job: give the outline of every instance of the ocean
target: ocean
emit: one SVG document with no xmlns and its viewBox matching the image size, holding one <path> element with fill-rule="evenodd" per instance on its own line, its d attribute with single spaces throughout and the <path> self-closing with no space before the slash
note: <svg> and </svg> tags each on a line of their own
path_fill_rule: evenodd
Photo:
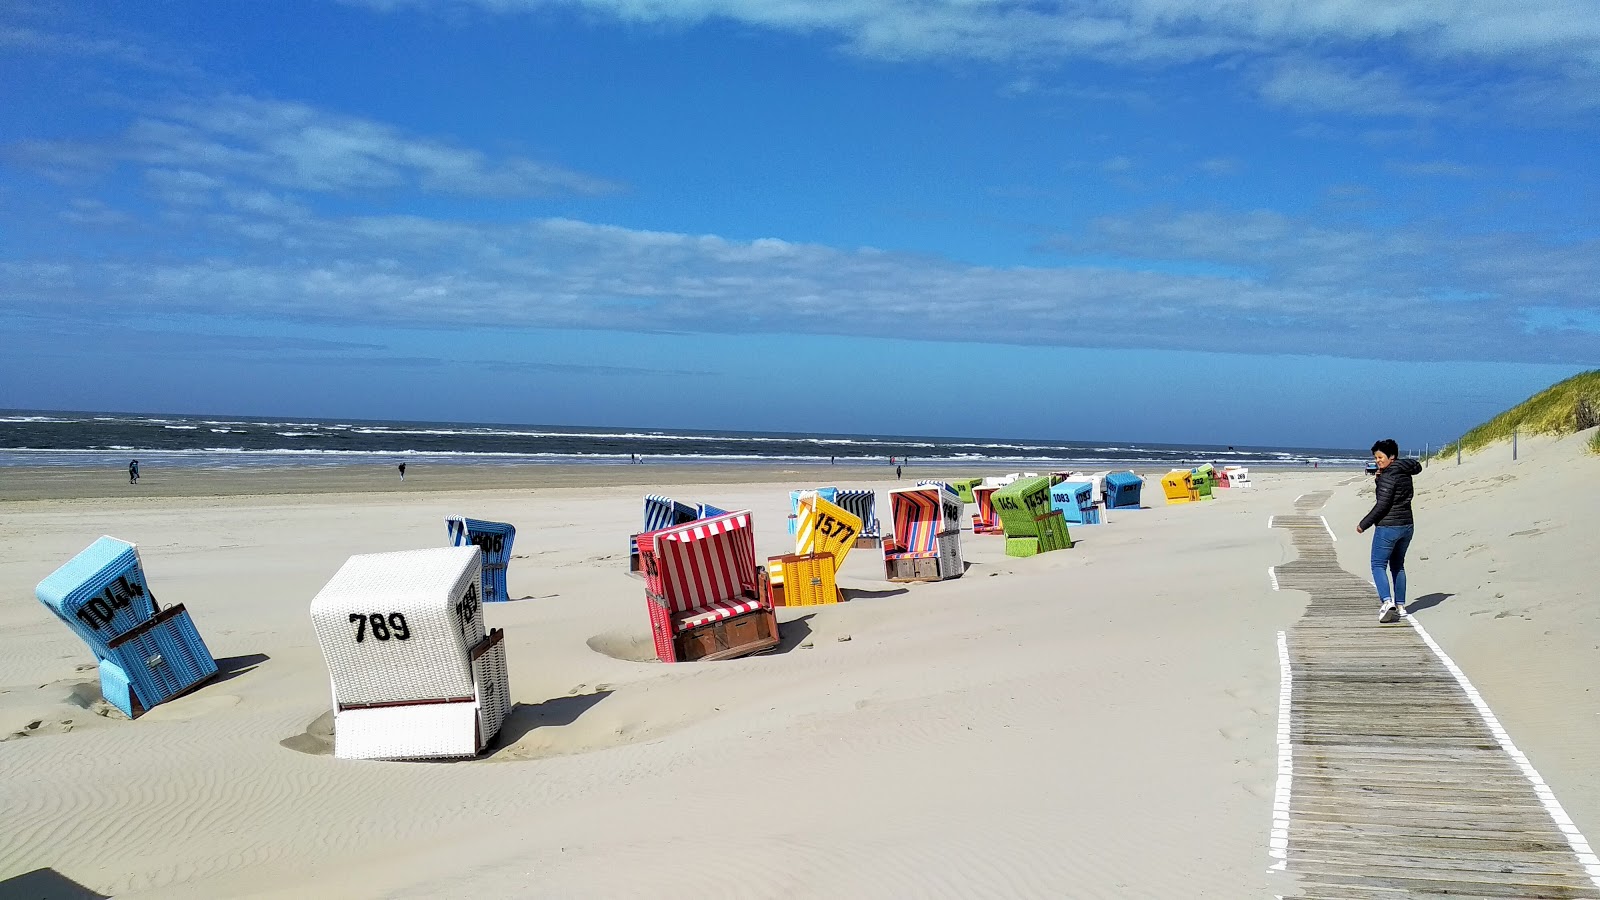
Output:
<svg viewBox="0 0 1600 900">
<path fill-rule="evenodd" d="M 1025 464 L 1081 468 L 1153 467 L 1210 463 L 1258 466 L 1361 466 L 1367 454 L 1348 449 L 1226 446 L 1094 441 L 1086 442 L 1001 439 L 536 426 L 471 423 L 379 421 L 285 417 L 153 415 L 43 411 L 0 411 L 0 467 L 120 467 L 136 457 L 144 465 L 226 468 L 253 466 L 328 466 L 408 463 L 463 464 L 630 464 L 636 455 L 647 462 L 738 464 L 743 463 L 828 464 L 831 458 L 843 462 L 882 462 L 909 457 L 919 467 L 941 463 L 979 466 Z"/>
</svg>

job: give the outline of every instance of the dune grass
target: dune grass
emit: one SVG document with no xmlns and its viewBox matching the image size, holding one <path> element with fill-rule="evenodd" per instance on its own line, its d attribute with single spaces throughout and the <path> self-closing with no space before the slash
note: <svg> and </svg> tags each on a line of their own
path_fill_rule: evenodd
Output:
<svg viewBox="0 0 1600 900">
<path fill-rule="evenodd" d="M 1591 436 L 1588 442 L 1588 449 L 1592 452 L 1600 456 L 1600 430 L 1596 430 Z"/>
<path fill-rule="evenodd" d="M 1495 442 L 1510 439 L 1514 430 L 1524 434 L 1547 435 L 1571 434 L 1600 423 L 1600 370 L 1593 370 L 1576 375 L 1558 383 L 1465 433 L 1458 441 L 1442 447 L 1436 454 L 1440 457 L 1454 454 L 1458 448 L 1467 451 L 1475 451 Z M 1588 441 L 1589 448 L 1600 454 L 1600 431 Z"/>
</svg>

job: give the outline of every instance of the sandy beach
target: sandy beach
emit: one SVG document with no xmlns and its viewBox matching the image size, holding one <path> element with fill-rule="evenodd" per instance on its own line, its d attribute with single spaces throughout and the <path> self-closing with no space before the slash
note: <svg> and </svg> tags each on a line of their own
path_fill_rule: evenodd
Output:
<svg viewBox="0 0 1600 900">
<path fill-rule="evenodd" d="M 678 498 L 752 510 L 761 555 L 787 553 L 787 491 L 824 481 L 883 492 L 894 484 L 885 468 L 641 467 L 416 471 L 407 478 L 328 469 L 151 475 L 135 497 L 109 473 L 35 470 L 0 474 L 0 735 L 0 882 L 47 868 L 101 895 L 142 898 L 555 896 L 1247 898 L 1287 893 L 1267 872 L 1279 675 L 1275 636 L 1300 617 L 1305 595 L 1274 590 L 1266 570 L 1291 556 L 1287 537 L 1266 524 L 1307 490 L 1333 490 L 1326 512 L 1345 569 L 1366 572 L 1368 539 L 1353 528 L 1371 500 L 1371 480 L 1352 470 L 1257 470 L 1254 490 L 1224 490 L 1216 502 L 1165 507 L 1155 478 L 1146 482 L 1144 510 L 1112 512 L 1110 524 L 1072 528 L 1077 547 L 1024 560 L 1005 557 L 1002 538 L 965 533 L 966 576 L 938 584 L 890 585 L 874 550 L 855 550 L 841 573 L 850 603 L 779 611 L 784 640 L 775 653 L 729 661 L 668 666 L 653 661 L 641 581 L 626 574 L 627 535 L 638 528 L 640 494 L 659 487 Z M 1600 517 L 1584 435 L 1523 442 L 1519 462 L 1499 447 L 1418 475 L 1418 533 L 1410 567 L 1416 614 L 1469 674 L 1587 835 L 1600 838 L 1600 694 L 1600 615 L 1586 602 L 1600 575 L 1592 545 Z M 484 758 L 448 763 L 336 761 L 317 722 L 330 708 L 328 676 L 307 615 L 310 600 L 350 554 L 442 545 L 450 513 L 507 521 L 519 528 L 508 603 L 487 607 L 488 625 L 506 630 L 515 711 Z M 103 533 L 138 543 L 152 589 L 164 604 L 184 602 L 225 673 L 213 682 L 134 721 L 95 714 L 97 685 L 90 652 L 33 597 L 35 583 Z"/>
</svg>

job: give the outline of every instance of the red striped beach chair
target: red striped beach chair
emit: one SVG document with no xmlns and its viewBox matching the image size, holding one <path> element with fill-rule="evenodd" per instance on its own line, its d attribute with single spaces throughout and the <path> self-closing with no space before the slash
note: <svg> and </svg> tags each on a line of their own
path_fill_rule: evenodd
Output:
<svg viewBox="0 0 1600 900">
<path fill-rule="evenodd" d="M 887 580 L 892 581 L 933 581 L 960 577 L 964 570 L 960 541 L 960 502 L 952 495 L 947 498 L 945 489 L 935 486 L 890 490 L 891 509 L 895 532 L 884 539 L 883 549 Z"/>
<path fill-rule="evenodd" d="M 973 516 L 973 530 L 975 534 L 1002 534 L 1003 530 L 993 506 L 993 494 L 1001 488 L 989 484 L 972 487 L 977 512 Z"/>
<path fill-rule="evenodd" d="M 771 602 L 760 588 L 765 573 L 757 566 L 751 513 L 738 511 L 638 535 L 638 542 L 647 588 L 647 604 L 657 657 L 664 662 L 726 659 L 758 652 L 778 644 L 778 628 Z"/>
</svg>

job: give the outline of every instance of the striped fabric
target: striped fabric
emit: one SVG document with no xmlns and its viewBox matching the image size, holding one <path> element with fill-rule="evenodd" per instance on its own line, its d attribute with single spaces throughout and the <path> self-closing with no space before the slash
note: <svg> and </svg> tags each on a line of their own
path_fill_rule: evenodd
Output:
<svg viewBox="0 0 1600 900">
<path fill-rule="evenodd" d="M 649 494 L 644 497 L 644 531 L 654 531 L 695 520 L 697 511 L 693 507 L 659 495 Z"/>
<path fill-rule="evenodd" d="M 677 631 L 685 631 L 761 608 L 761 601 L 756 599 L 738 601 L 722 601 L 692 611 L 677 617 L 674 624 Z"/>
<path fill-rule="evenodd" d="M 842 489 L 838 493 L 837 504 L 861 519 L 861 536 L 871 538 L 881 537 L 880 525 L 876 515 L 875 492 L 869 489 L 849 490 Z"/>
<path fill-rule="evenodd" d="M 672 611 L 680 614 L 714 607 L 729 600 L 756 596 L 756 559 L 751 518 L 748 512 L 736 512 L 675 527 L 656 534 L 656 547 L 664 597 Z"/>
<path fill-rule="evenodd" d="M 973 493 L 978 510 L 973 519 L 975 533 L 992 533 L 998 531 L 1000 527 L 993 506 L 993 495 L 999 488 L 992 486 L 985 486 L 981 485 L 973 488 Z"/>
<path fill-rule="evenodd" d="M 898 551 L 904 553 L 931 552 L 936 554 L 939 548 L 938 539 L 942 531 L 943 517 L 941 506 L 942 488 L 929 487 L 890 491 L 891 507 L 894 523 L 894 536 Z"/>
<path fill-rule="evenodd" d="M 853 547 L 855 539 L 862 531 L 862 524 L 859 518 L 842 507 L 822 498 L 818 493 L 806 493 L 799 502 L 795 554 L 806 555 L 821 553 L 832 554 L 835 574 Z M 774 558 L 768 561 L 767 570 L 769 582 L 773 585 L 783 584 L 783 571 L 780 559 Z"/>
</svg>

